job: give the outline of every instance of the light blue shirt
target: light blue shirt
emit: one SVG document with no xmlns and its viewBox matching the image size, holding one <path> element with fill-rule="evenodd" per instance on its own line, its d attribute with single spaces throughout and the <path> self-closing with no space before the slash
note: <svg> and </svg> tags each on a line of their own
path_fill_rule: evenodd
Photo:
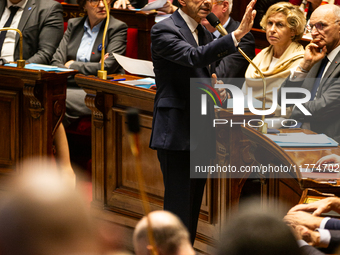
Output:
<svg viewBox="0 0 340 255">
<path fill-rule="evenodd" d="M 216 30 L 212 33 L 215 37 L 215 39 L 214 40 L 218 38 L 219 38 L 220 34 L 221 33 L 217 30 Z M 223 23 L 223 27 L 226 28 L 229 23 L 230 19 L 230 16 L 224 25 Z"/>
<path fill-rule="evenodd" d="M 89 23 L 89 19 L 87 18 L 84 24 L 84 33 L 79 47 L 77 53 L 76 61 L 85 62 L 90 62 L 91 54 L 95 54 L 92 51 L 94 43 L 96 39 L 103 21 L 100 22 L 100 23 L 93 27 L 92 31 Z M 99 49 L 94 49 L 97 50 Z"/>
</svg>

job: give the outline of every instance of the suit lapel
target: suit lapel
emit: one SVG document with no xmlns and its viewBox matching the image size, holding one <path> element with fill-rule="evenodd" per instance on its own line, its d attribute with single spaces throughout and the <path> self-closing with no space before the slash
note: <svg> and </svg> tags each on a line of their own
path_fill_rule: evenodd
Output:
<svg viewBox="0 0 340 255">
<path fill-rule="evenodd" d="M 176 12 L 172 14 L 171 18 L 173 19 L 174 23 L 178 28 L 179 26 L 179 32 L 181 33 L 188 43 L 195 47 L 199 47 L 198 46 L 188 26 L 180 14 L 179 14 L 177 10 Z M 203 31 L 205 31 L 205 35 L 204 42 L 205 44 L 210 42 L 212 41 L 212 36 L 210 32 L 206 30 Z M 211 71 L 209 66 L 205 67 L 205 68 L 210 77 L 211 75 Z M 210 35 L 211 39 L 208 39 Z"/>
<path fill-rule="evenodd" d="M 334 59 L 331 63 L 323 77 L 320 84 L 320 89 L 321 89 L 323 85 L 324 85 L 327 79 L 327 78 L 331 78 L 331 76 L 334 71 L 338 66 L 340 62 L 340 50 Z"/>
<path fill-rule="evenodd" d="M 177 10 L 176 12 L 172 14 L 171 18 L 173 19 L 174 23 L 178 28 L 179 26 L 179 31 L 183 36 L 186 40 L 186 41 L 195 47 L 197 47 L 198 46 L 188 26 L 184 20 L 178 12 Z"/>
<path fill-rule="evenodd" d="M 24 9 L 22 16 L 18 25 L 18 29 L 22 31 L 25 27 L 27 23 L 27 21 L 31 15 L 34 11 L 36 7 L 35 0 L 28 0 L 28 1 Z"/>
<path fill-rule="evenodd" d="M 310 91 L 312 91 L 314 84 L 315 78 L 317 77 L 318 71 L 320 67 L 322 60 L 321 60 L 315 64 L 311 69 L 308 74 L 302 86 Z"/>
<path fill-rule="evenodd" d="M 91 54 L 90 62 L 97 62 L 98 57 L 100 60 L 101 56 L 101 50 L 100 52 L 98 48 L 102 43 L 102 39 L 105 25 L 106 19 L 105 19 L 102 24 L 99 31 L 92 49 L 92 52 L 94 52 L 94 54 Z M 108 35 L 106 35 L 105 42 L 105 48 L 106 48 L 108 41 Z M 112 19 L 112 16 L 109 18 Z"/>
<path fill-rule="evenodd" d="M 340 62 L 340 51 L 339 51 L 333 60 L 331 64 L 327 70 L 324 76 L 325 77 L 327 77 L 327 79 L 330 75 L 331 77 L 331 75 L 339 64 Z"/>
<path fill-rule="evenodd" d="M 2 16 L 5 9 L 6 3 L 6 1 L 4 0 L 2 1 L 0 1 L 0 18 Z"/>
<path fill-rule="evenodd" d="M 72 33 L 70 35 L 68 48 L 67 46 L 68 51 L 68 55 L 74 57 L 75 60 L 76 58 L 77 52 L 81 43 L 82 38 L 84 33 L 84 24 L 87 17 L 87 16 L 79 20 L 79 23 L 74 24 L 75 28 L 76 29 L 72 29 Z"/>
<path fill-rule="evenodd" d="M 23 12 L 22 16 L 18 25 L 18 28 L 22 33 L 27 23 L 27 21 L 31 15 L 34 11 L 36 7 L 35 0 L 28 0 L 23 11 Z M 17 34 L 16 37 L 15 41 L 16 47 L 19 42 L 19 34 Z"/>
</svg>

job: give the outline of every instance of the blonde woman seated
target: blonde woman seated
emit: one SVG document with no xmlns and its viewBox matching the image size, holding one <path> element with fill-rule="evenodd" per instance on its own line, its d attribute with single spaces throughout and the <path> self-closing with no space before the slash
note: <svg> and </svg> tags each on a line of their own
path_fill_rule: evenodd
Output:
<svg viewBox="0 0 340 255">
<path fill-rule="evenodd" d="M 264 75 L 267 85 L 266 98 L 266 102 L 271 106 L 272 98 L 272 91 L 273 87 L 279 88 L 282 83 L 290 74 L 290 69 L 295 68 L 304 57 L 304 47 L 297 42 L 302 38 L 306 22 L 304 15 L 297 5 L 295 6 L 288 2 L 279 2 L 269 7 L 266 13 L 261 20 L 260 24 L 266 32 L 266 37 L 271 46 L 263 49 L 252 61 L 257 65 Z M 259 72 L 251 65 L 249 65 L 245 75 L 246 79 L 242 89 L 245 95 L 248 93 L 248 88 L 252 87 L 252 97 L 262 101 L 263 99 L 263 83 Z M 268 127 L 272 127 L 277 128 L 281 126 L 281 121 L 275 121 L 273 127 L 271 121 Z M 281 107 L 279 105 L 275 112 L 275 118 L 280 117 Z M 287 111 L 287 118 L 290 114 L 290 111 Z"/>
</svg>

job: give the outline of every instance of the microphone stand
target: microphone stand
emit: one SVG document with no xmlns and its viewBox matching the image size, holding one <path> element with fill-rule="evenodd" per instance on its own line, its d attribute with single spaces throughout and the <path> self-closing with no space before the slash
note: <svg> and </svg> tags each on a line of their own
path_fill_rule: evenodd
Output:
<svg viewBox="0 0 340 255">
<path fill-rule="evenodd" d="M 105 47 L 105 40 L 107 32 L 110 16 L 109 8 L 106 0 L 103 0 L 103 2 L 105 6 L 106 13 L 107 15 L 106 22 L 103 34 L 102 42 L 101 59 L 101 69 L 100 71 L 99 69 L 97 74 L 98 78 L 106 80 L 107 78 L 107 72 L 108 71 L 104 70 L 104 65 Z"/>
<path fill-rule="evenodd" d="M 15 61 L 17 62 L 17 67 L 20 68 L 24 68 L 25 66 L 25 60 L 23 60 L 23 37 L 21 31 L 18 29 L 7 27 L 5 28 L 1 28 L 0 31 L 5 31 L 9 30 L 15 31 L 18 33 L 19 33 L 20 38 L 19 41 L 19 60 Z"/>
<path fill-rule="evenodd" d="M 249 63 L 258 71 L 260 75 L 263 82 L 263 97 L 262 106 L 262 110 L 265 110 L 266 98 L 266 82 L 265 78 L 263 74 L 253 61 L 248 57 L 242 49 L 238 47 L 238 50 Z M 265 120 L 265 115 L 262 115 L 261 118 L 263 125 L 259 127 L 259 131 L 263 134 L 265 134 L 267 133 L 268 125 L 264 120 Z"/>
<path fill-rule="evenodd" d="M 239 46 L 238 50 L 247 61 L 258 71 L 260 75 L 263 82 L 263 93 L 262 110 L 265 110 L 266 96 L 266 81 L 264 76 L 260 69 L 256 66 L 256 65 L 245 53 Z M 207 19 L 211 25 L 217 29 L 220 33 L 223 36 L 228 34 L 224 27 L 220 24 L 220 22 L 216 16 L 212 13 L 210 13 L 207 17 Z M 259 127 L 259 131 L 263 134 L 267 134 L 268 124 L 264 122 L 265 118 L 265 115 L 261 115 L 261 120 L 263 124 Z"/>
<path fill-rule="evenodd" d="M 127 112 L 127 118 L 129 134 L 128 135 L 131 151 L 135 159 L 135 168 L 137 176 L 138 184 L 142 202 L 147 221 L 147 229 L 148 237 L 151 248 L 151 255 L 158 255 L 158 250 L 156 249 L 156 245 L 154 235 L 152 228 L 152 223 L 149 214 L 151 210 L 150 207 L 144 186 L 144 180 L 142 172 L 140 151 L 139 136 L 140 127 L 139 120 L 139 115 L 137 109 L 129 109 Z"/>
</svg>

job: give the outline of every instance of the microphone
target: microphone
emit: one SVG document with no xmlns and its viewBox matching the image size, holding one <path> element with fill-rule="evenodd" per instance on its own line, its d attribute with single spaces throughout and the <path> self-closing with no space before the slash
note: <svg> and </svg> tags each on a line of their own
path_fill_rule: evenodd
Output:
<svg viewBox="0 0 340 255">
<path fill-rule="evenodd" d="M 107 80 L 107 72 L 108 71 L 104 70 L 104 65 L 105 47 L 105 39 L 107 32 L 109 23 L 110 15 L 110 10 L 106 0 L 103 0 L 104 5 L 105 5 L 106 16 L 106 21 L 103 34 L 102 43 L 101 60 L 101 70 L 98 70 L 97 76 L 101 79 Z"/>
<path fill-rule="evenodd" d="M 17 60 L 17 67 L 20 68 L 24 68 L 25 66 L 25 60 L 23 60 L 23 37 L 21 31 L 19 29 L 6 27 L 7 28 L 1 28 L 0 31 L 12 30 L 17 32 L 17 34 L 18 32 L 20 37 L 19 42 L 19 51 L 20 57 L 19 55 L 19 60 Z"/>
<path fill-rule="evenodd" d="M 264 77 L 264 75 L 261 71 L 245 53 L 239 46 L 238 50 L 243 56 L 259 73 L 263 82 L 263 93 L 262 110 L 265 110 L 266 98 L 266 81 Z M 211 12 L 211 13 L 207 15 L 206 19 L 207 19 L 211 26 L 215 27 L 221 34 L 223 36 L 228 34 L 224 27 L 220 24 L 220 20 L 217 18 L 215 14 Z M 262 115 L 261 118 L 263 125 L 260 126 L 259 131 L 264 134 L 268 133 L 267 132 L 267 123 L 264 122 L 266 116 Z"/>
<path fill-rule="evenodd" d="M 228 33 L 225 28 L 221 25 L 220 21 L 212 11 L 211 13 L 206 16 L 206 18 L 210 24 L 212 26 L 218 30 L 222 35 L 223 36 L 228 34 Z"/>
</svg>

